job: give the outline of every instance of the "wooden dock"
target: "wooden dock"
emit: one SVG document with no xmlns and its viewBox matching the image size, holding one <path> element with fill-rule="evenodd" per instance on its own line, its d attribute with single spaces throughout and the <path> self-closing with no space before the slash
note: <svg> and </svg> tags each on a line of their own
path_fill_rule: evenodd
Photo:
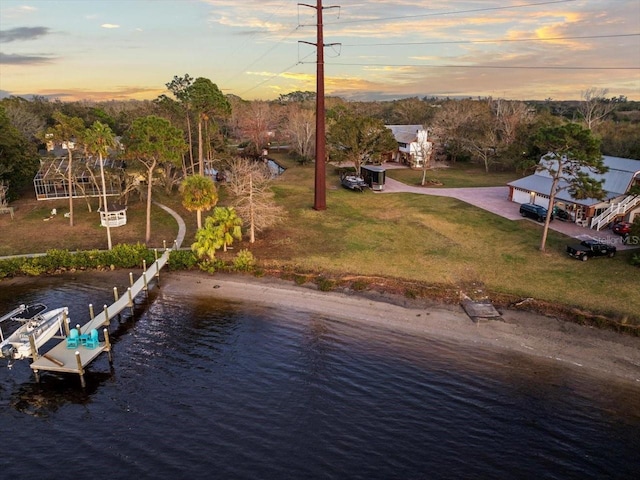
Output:
<svg viewBox="0 0 640 480">
<path fill-rule="evenodd" d="M 108 306 L 104 305 L 103 310 L 97 315 L 93 316 L 93 310 L 90 305 L 90 320 L 83 325 L 79 325 L 80 334 L 88 334 L 92 329 L 102 330 L 104 341 L 99 342 L 97 348 L 88 348 L 83 345 L 73 348 L 67 348 L 67 337 L 62 337 L 61 341 L 45 353 L 35 354 L 30 367 L 38 379 L 40 371 L 51 371 L 78 374 L 84 388 L 84 369 L 103 352 L 107 352 L 111 362 L 111 347 L 108 328 L 111 319 L 127 308 L 133 308 L 135 298 L 141 293 L 147 291 L 152 280 L 158 281 L 160 271 L 168 261 L 171 250 L 167 249 L 147 270 L 146 265 L 140 277 L 134 283 L 132 274 L 130 274 L 131 284 L 125 295 L 119 296 L 115 287 L 114 290 L 114 303 Z M 71 326 L 66 326 L 67 335 Z"/>
</svg>

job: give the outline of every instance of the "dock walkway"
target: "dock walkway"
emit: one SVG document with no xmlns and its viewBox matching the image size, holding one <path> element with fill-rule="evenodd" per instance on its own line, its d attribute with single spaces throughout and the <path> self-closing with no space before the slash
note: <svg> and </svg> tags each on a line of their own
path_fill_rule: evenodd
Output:
<svg viewBox="0 0 640 480">
<path fill-rule="evenodd" d="M 30 366 L 37 378 L 40 371 L 52 371 L 79 374 L 84 387 L 84 368 L 103 352 L 108 352 L 110 356 L 111 347 L 109 339 L 108 327 L 111 318 L 117 315 L 126 308 L 133 308 L 134 300 L 141 292 L 146 291 L 153 280 L 158 277 L 161 269 L 167 264 L 171 250 L 167 249 L 149 268 L 144 270 L 139 278 L 127 289 L 127 293 L 116 299 L 113 304 L 104 307 L 104 310 L 80 327 L 80 334 L 88 334 L 91 330 L 103 327 L 104 341 L 98 343 L 97 348 L 89 348 L 83 345 L 73 348 L 68 348 L 66 337 L 47 352 L 39 355 Z"/>
</svg>

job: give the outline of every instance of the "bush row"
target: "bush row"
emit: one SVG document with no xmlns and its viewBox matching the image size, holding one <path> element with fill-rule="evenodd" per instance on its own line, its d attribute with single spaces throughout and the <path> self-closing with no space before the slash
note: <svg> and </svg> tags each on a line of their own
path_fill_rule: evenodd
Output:
<svg viewBox="0 0 640 480">
<path fill-rule="evenodd" d="M 34 257 L 17 257 L 0 260 L 0 278 L 23 276 L 35 276 L 65 271 L 90 270 L 99 270 L 123 268 L 142 268 L 144 263 L 149 267 L 162 252 L 150 249 L 142 244 L 118 244 L 108 251 L 100 250 L 93 250 L 74 252 L 63 250 L 54 249 L 47 251 L 45 255 Z M 239 251 L 233 262 L 233 266 L 227 266 L 221 261 L 217 261 L 213 264 L 200 262 L 191 250 L 171 250 L 167 269 L 172 270 L 188 270 L 198 266 L 202 269 L 210 272 L 223 270 L 252 271 L 255 265 L 255 260 L 251 252 L 247 250 Z"/>
</svg>

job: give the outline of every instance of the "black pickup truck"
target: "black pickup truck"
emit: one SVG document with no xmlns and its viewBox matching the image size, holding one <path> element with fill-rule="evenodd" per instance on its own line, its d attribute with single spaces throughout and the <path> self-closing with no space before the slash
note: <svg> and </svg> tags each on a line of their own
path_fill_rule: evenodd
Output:
<svg viewBox="0 0 640 480">
<path fill-rule="evenodd" d="M 566 250 L 569 255 L 575 258 L 577 258 L 583 261 L 587 261 L 590 257 L 603 256 L 613 257 L 616 252 L 616 247 L 612 245 L 592 240 L 586 240 L 578 244 L 567 245 Z"/>
</svg>

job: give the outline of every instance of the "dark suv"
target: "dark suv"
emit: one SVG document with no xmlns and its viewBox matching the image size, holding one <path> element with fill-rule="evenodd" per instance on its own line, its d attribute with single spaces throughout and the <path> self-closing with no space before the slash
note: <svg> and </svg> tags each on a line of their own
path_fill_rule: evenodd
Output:
<svg viewBox="0 0 640 480">
<path fill-rule="evenodd" d="M 544 222 L 546 218 L 547 214 L 547 209 L 541 206 L 533 204 L 521 204 L 519 212 L 523 217 L 527 217 L 532 218 L 540 222 Z M 553 214 L 550 219 L 553 220 Z"/>
</svg>

